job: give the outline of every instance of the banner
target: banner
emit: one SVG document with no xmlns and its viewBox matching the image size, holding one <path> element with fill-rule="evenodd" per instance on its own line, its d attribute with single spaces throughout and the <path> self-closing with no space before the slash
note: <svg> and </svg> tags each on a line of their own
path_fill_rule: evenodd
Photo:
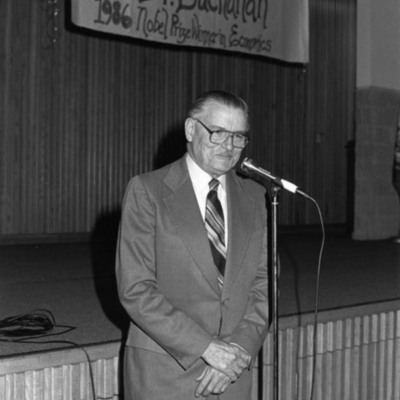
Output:
<svg viewBox="0 0 400 400">
<path fill-rule="evenodd" d="M 79 26 L 99 31 L 153 41 L 179 45 L 205 47 L 252 54 L 280 59 L 289 62 L 308 63 L 309 24 L 308 19 L 308 0 L 72 0 L 71 14 L 73 23 Z"/>
</svg>

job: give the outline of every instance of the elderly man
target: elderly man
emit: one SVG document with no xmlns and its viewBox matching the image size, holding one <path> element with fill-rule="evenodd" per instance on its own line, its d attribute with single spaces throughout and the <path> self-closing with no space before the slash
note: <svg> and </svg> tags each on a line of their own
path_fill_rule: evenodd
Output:
<svg viewBox="0 0 400 400">
<path fill-rule="evenodd" d="M 131 320 L 124 356 L 125 400 L 190 400 L 200 396 L 218 399 L 247 400 L 251 398 L 252 364 L 267 334 L 268 319 L 267 223 L 264 188 L 251 180 L 242 178 L 233 170 L 248 142 L 248 112 L 246 103 L 239 97 L 223 91 L 212 91 L 201 95 L 190 108 L 185 123 L 187 154 L 182 158 L 158 170 L 134 177 L 129 184 L 124 198 L 116 262 L 117 279 L 120 299 Z"/>
</svg>

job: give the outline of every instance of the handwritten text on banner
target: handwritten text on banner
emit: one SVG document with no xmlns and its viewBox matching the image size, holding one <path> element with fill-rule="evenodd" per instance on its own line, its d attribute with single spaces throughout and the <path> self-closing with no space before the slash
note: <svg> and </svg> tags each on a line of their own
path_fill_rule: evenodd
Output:
<svg viewBox="0 0 400 400">
<path fill-rule="evenodd" d="M 308 0 L 72 0 L 72 20 L 76 25 L 100 31 L 171 44 L 206 47 L 247 53 L 281 59 L 285 61 L 304 63 L 308 62 Z"/>
</svg>

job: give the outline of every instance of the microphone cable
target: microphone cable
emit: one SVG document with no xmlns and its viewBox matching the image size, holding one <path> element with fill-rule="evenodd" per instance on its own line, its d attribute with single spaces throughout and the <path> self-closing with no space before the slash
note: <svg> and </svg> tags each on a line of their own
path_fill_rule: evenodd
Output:
<svg viewBox="0 0 400 400">
<path fill-rule="evenodd" d="M 317 209 L 320 221 L 322 235 L 320 248 L 318 257 L 317 272 L 316 282 L 315 299 L 314 317 L 313 330 L 313 340 L 312 347 L 313 345 L 312 360 L 312 369 L 310 393 L 310 400 L 312 400 L 314 396 L 316 373 L 317 347 L 318 336 L 317 332 L 318 328 L 319 297 L 320 283 L 320 279 L 322 259 L 325 244 L 326 236 L 322 213 L 317 201 L 310 196 L 307 198 L 312 201 L 315 205 Z M 298 398 L 298 392 L 295 398 Z"/>
<path fill-rule="evenodd" d="M 40 336 L 52 330 L 56 325 L 54 317 L 50 311 L 39 309 L 30 313 L 7 317 L 0 321 L 0 337 L 9 338 L 14 338 L 30 336 Z"/>
</svg>

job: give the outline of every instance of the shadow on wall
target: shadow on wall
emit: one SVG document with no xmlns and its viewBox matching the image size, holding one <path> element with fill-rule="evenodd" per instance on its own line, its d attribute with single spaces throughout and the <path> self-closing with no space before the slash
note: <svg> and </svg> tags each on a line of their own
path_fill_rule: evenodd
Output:
<svg viewBox="0 0 400 400">
<path fill-rule="evenodd" d="M 92 265 L 94 281 L 96 292 L 104 313 L 111 322 L 121 330 L 124 339 L 128 330 L 129 319 L 125 311 L 119 301 L 117 290 L 115 271 L 115 256 L 119 225 L 121 214 L 120 208 L 117 208 L 110 212 L 105 212 L 100 215 L 97 220 L 91 238 L 91 247 Z"/>
<path fill-rule="evenodd" d="M 156 169 L 160 168 L 178 159 L 184 155 L 186 151 L 186 141 L 184 129 L 183 122 L 181 123 L 177 123 L 172 126 L 168 129 L 166 133 L 160 142 L 159 147 L 157 153 L 154 158 L 153 164 L 153 168 Z"/>
<path fill-rule="evenodd" d="M 91 253 L 93 276 L 96 293 L 103 311 L 106 316 L 121 332 L 122 342 L 125 342 L 128 331 L 129 323 L 129 318 L 122 306 L 119 300 L 117 289 L 115 270 L 115 258 L 119 227 L 121 216 L 121 208 L 117 207 L 111 211 L 101 213 L 97 219 L 91 237 Z M 180 126 L 176 125 L 169 129 L 164 137 L 161 141 L 159 148 L 153 159 L 153 169 L 160 168 L 176 160 L 185 154 L 186 150 L 186 142 L 182 123 Z M 120 363 L 120 371 L 122 371 L 123 354 L 121 346 Z M 120 396 L 123 398 L 122 384 Z"/>
<path fill-rule="evenodd" d="M 118 297 L 115 270 L 115 261 L 116 247 L 118 236 L 118 232 L 121 215 L 121 208 L 118 207 L 110 211 L 101 213 L 97 219 L 91 237 L 91 252 L 93 273 L 96 292 L 103 310 L 107 318 L 116 326 L 121 330 L 123 337 L 126 336 L 129 323 L 129 318 L 121 305 Z M 186 143 L 183 126 L 181 125 L 176 125 L 169 129 L 164 137 L 161 141 L 157 153 L 154 158 L 153 169 L 159 168 L 172 162 L 181 157 L 186 151 Z"/>
</svg>

